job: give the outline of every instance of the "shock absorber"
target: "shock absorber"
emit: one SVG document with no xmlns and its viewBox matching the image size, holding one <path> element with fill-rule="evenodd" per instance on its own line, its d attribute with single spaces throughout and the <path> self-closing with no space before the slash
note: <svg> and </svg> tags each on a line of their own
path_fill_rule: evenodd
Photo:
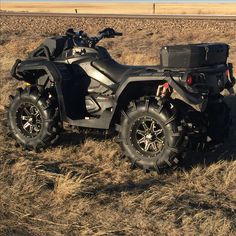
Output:
<svg viewBox="0 0 236 236">
<path fill-rule="evenodd" d="M 172 89 L 169 84 L 170 83 L 166 82 L 163 84 L 158 86 L 156 94 L 157 97 L 159 97 L 163 98 L 171 95 L 172 91 Z"/>
</svg>

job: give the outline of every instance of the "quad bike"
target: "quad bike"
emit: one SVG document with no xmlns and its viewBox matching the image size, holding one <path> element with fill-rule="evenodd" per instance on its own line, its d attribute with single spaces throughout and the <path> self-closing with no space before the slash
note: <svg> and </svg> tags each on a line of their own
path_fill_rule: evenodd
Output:
<svg viewBox="0 0 236 236">
<path fill-rule="evenodd" d="M 166 46 L 161 49 L 161 65 L 147 66 L 129 66 L 120 64 L 113 59 L 105 48 L 97 45 L 102 38 L 112 38 L 123 35 L 110 28 L 106 28 L 96 37 L 90 37 L 83 31 L 76 32 L 72 29 L 67 30 L 66 35 L 48 38 L 23 61 L 17 59 L 11 71 L 12 76 L 18 80 L 27 82 L 27 86 L 23 89 L 19 87 L 15 96 L 10 96 L 11 101 L 7 111 L 7 116 L 9 132 L 24 148 L 31 150 L 41 150 L 55 143 L 59 137 L 63 124 L 67 123 L 72 127 L 79 127 L 92 128 L 117 132 L 117 139 L 124 153 L 132 163 L 132 167 L 136 166 L 148 171 L 161 169 L 175 166 L 186 151 L 206 148 L 224 142 L 228 135 L 231 122 L 229 106 L 228 108 L 221 93 L 225 89 L 231 91 L 235 82 L 233 75 L 232 63 L 227 64 L 229 45 L 220 43 Z"/>
</svg>

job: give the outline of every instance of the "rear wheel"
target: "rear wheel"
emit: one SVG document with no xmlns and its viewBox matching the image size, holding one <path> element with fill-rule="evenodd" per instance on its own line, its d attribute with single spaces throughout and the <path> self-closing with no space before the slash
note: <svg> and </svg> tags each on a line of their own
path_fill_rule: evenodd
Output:
<svg viewBox="0 0 236 236">
<path fill-rule="evenodd" d="M 58 108 L 56 104 L 45 92 L 41 92 L 35 87 L 28 87 L 24 90 L 18 88 L 16 96 L 10 96 L 11 100 L 10 106 L 7 109 L 7 118 L 8 124 L 9 134 L 15 138 L 19 144 L 28 149 L 39 150 L 45 148 L 50 145 L 54 144 L 59 137 L 60 129 L 59 115 Z"/>
<path fill-rule="evenodd" d="M 184 136 L 184 132 L 177 119 L 175 110 L 171 107 L 170 103 L 162 103 L 161 101 L 157 102 L 154 98 L 147 98 L 131 102 L 129 109 L 125 112 L 123 114 L 119 128 L 119 139 L 121 147 L 126 155 L 132 163 L 132 166 L 137 166 L 146 170 L 159 170 L 168 167 L 173 167 L 178 163 L 182 153 L 184 150 L 183 146 Z"/>
</svg>

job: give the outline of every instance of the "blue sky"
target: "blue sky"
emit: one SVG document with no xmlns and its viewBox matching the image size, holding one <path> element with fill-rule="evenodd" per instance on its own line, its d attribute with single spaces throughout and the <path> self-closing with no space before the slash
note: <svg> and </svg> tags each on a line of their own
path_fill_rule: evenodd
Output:
<svg viewBox="0 0 236 236">
<path fill-rule="evenodd" d="M 163 2 L 161 3 L 166 2 L 213 2 L 211 3 L 218 2 L 236 2 L 236 0 L 87 0 L 89 1 L 83 0 L 68 0 L 70 1 L 62 0 L 0 0 L 0 1 L 9 2 L 156 2 L 154 3 Z"/>
</svg>

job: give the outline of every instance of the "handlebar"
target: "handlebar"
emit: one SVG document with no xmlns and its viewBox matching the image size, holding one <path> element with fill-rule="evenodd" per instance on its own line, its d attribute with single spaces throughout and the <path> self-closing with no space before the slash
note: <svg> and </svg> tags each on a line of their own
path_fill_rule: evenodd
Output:
<svg viewBox="0 0 236 236">
<path fill-rule="evenodd" d="M 106 38 L 112 38 L 116 36 L 121 36 L 124 34 L 115 31 L 113 28 L 105 28 L 105 29 L 99 32 L 99 34 L 104 36 Z"/>
<path fill-rule="evenodd" d="M 67 30 L 66 35 L 67 36 L 73 39 L 78 39 L 82 41 L 84 41 L 82 42 L 90 47 L 94 47 L 101 39 L 106 38 L 113 38 L 116 36 L 122 36 L 123 34 L 119 32 L 117 32 L 112 28 L 105 28 L 104 30 L 100 31 L 98 36 L 94 37 L 88 37 L 88 35 L 83 31 L 76 32 L 71 28 Z"/>
<path fill-rule="evenodd" d="M 123 36 L 123 33 L 117 32 L 116 31 L 115 36 Z"/>
</svg>

